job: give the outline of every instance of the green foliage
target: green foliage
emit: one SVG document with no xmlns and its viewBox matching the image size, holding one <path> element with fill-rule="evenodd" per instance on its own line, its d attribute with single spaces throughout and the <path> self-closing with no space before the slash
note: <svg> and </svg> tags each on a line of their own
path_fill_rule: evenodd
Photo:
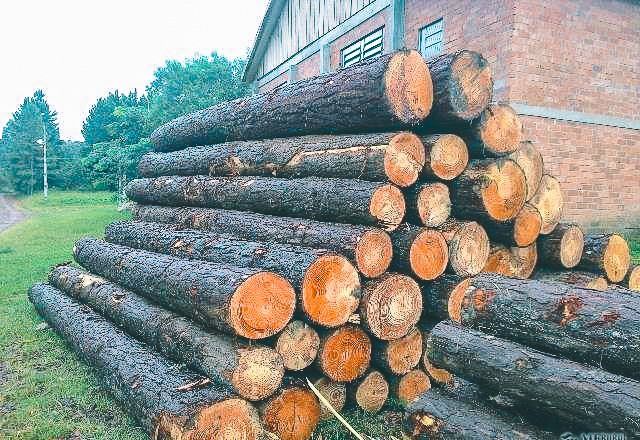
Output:
<svg viewBox="0 0 640 440">
<path fill-rule="evenodd" d="M 89 114 L 84 123 L 81 131 L 86 143 L 92 145 L 98 143 L 114 140 L 119 137 L 116 131 L 114 132 L 119 124 L 118 120 L 119 116 L 116 112 L 116 109 L 121 108 L 136 107 L 144 103 L 139 99 L 135 90 L 125 95 L 117 91 L 109 93 L 106 97 L 100 97 L 90 110 Z"/>
<path fill-rule="evenodd" d="M 87 172 L 87 177 L 94 189 L 116 191 L 120 190 L 123 182 L 134 178 L 138 176 L 137 167 L 139 161 L 143 154 L 151 150 L 151 145 L 147 137 L 139 140 L 139 142 L 132 144 L 125 144 L 118 140 L 104 142 L 93 145 L 91 150 L 87 156 L 81 160 L 83 167 Z"/>
</svg>

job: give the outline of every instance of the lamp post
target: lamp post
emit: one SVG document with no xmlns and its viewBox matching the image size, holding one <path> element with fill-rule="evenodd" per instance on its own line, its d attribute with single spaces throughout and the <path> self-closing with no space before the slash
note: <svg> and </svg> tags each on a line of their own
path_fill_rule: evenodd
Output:
<svg viewBox="0 0 640 440">
<path fill-rule="evenodd" d="M 46 128 L 44 120 L 44 114 L 41 114 L 42 127 L 43 131 L 43 138 L 36 141 L 37 144 L 43 146 L 43 186 L 44 198 L 47 199 L 48 195 L 48 176 L 47 153 L 47 135 Z"/>
</svg>

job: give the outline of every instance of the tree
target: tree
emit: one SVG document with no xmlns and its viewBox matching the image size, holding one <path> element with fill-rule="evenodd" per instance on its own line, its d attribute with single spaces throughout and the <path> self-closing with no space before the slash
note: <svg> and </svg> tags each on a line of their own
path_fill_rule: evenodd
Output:
<svg viewBox="0 0 640 440">
<path fill-rule="evenodd" d="M 83 124 L 82 133 L 86 143 L 91 145 L 102 142 L 111 141 L 120 138 L 121 134 L 117 129 L 121 115 L 123 109 L 144 105 L 146 108 L 146 100 L 143 98 L 139 98 L 135 90 L 127 94 L 121 94 L 117 91 L 109 93 L 106 97 L 100 97 L 90 110 L 89 114 Z"/>
</svg>

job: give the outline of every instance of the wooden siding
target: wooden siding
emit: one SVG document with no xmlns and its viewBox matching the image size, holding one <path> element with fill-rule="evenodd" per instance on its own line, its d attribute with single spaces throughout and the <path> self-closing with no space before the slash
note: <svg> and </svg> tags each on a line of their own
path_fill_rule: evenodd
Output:
<svg viewBox="0 0 640 440">
<path fill-rule="evenodd" d="M 376 0 L 287 0 L 269 40 L 266 50 L 257 71 L 257 77 L 259 78 L 266 74 L 311 43 L 327 33 Z"/>
</svg>

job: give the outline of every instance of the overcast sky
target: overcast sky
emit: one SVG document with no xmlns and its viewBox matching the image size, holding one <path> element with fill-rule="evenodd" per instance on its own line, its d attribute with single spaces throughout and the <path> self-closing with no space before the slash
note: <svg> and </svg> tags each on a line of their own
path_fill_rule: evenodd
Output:
<svg viewBox="0 0 640 440">
<path fill-rule="evenodd" d="M 230 58 L 244 56 L 251 45 L 269 0 L 58 0 L 12 0 L 2 2 L 0 9 L 0 54 L 2 61 L 0 72 L 0 131 L 24 98 L 40 87 L 44 90 L 49 103 L 58 113 L 62 139 L 82 140 L 81 126 L 90 108 L 97 98 L 113 90 L 129 91 L 135 88 L 142 92 L 152 78 L 153 71 L 168 59 L 184 60 L 197 54 L 207 55 L 215 50 Z"/>
</svg>

